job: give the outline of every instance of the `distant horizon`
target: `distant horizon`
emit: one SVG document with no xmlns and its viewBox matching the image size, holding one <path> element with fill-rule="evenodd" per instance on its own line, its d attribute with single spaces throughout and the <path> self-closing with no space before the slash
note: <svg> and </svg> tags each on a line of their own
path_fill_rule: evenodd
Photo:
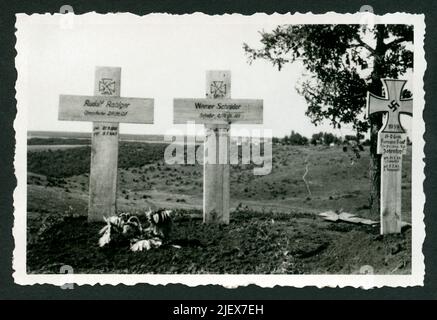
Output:
<svg viewBox="0 0 437 320">
<path fill-rule="evenodd" d="M 90 139 L 92 132 L 90 131 L 70 131 L 48 130 L 28 130 L 27 134 L 27 138 L 29 139 L 29 134 L 37 133 L 46 134 L 54 133 L 58 134 L 81 135 L 90 135 Z M 158 133 L 154 134 L 143 133 L 145 134 L 129 133 L 120 133 L 120 136 L 160 136 L 164 137 L 166 135 Z M 283 138 L 291 134 L 291 129 L 289 133 L 283 136 L 273 136 L 273 138 Z M 193 136 L 195 135 L 179 134 L 172 134 L 175 136 Z M 311 139 L 312 135 L 310 136 L 306 136 L 294 130 L 294 132 L 300 134 L 304 137 Z M 252 136 L 233 135 L 231 134 L 232 137 L 250 137 Z M 337 137 L 345 138 L 345 136 L 350 136 L 351 134 L 344 135 L 342 136 L 333 134 Z M 204 137 L 204 135 L 200 134 L 196 134 L 195 137 Z M 324 133 L 330 133 L 332 132 L 321 131 L 314 133 L 316 134 L 321 132 Z"/>
<path fill-rule="evenodd" d="M 280 71 L 266 61 L 257 61 L 249 65 L 243 49 L 243 42 L 256 47 L 260 45 L 259 30 L 272 30 L 279 23 L 268 18 L 253 23 L 249 20 L 233 24 L 217 22 L 213 17 L 202 16 L 198 22 L 181 16 L 135 17 L 128 15 L 74 15 L 74 30 L 62 29 L 59 24 L 59 16 L 21 16 L 17 21 L 17 71 L 24 85 L 19 91 L 20 101 L 27 109 L 28 129 L 38 131 L 54 131 L 91 132 L 92 122 L 58 121 L 59 94 L 93 95 L 95 66 L 121 66 L 121 97 L 153 98 L 155 102 L 154 124 L 144 125 L 124 123 L 120 125 L 120 134 L 162 134 L 171 129 L 185 130 L 184 125 L 173 125 L 173 98 L 205 98 L 205 75 L 207 70 L 230 70 L 232 74 L 232 98 L 251 99 L 264 99 L 264 120 L 262 125 L 235 125 L 235 128 L 248 128 L 271 129 L 276 137 L 287 135 L 293 130 L 307 137 L 322 130 L 340 136 L 353 133 L 351 125 L 343 125 L 341 130 L 332 128 L 327 121 L 316 127 L 305 114 L 307 107 L 306 101 L 295 89 L 296 84 L 306 72 L 301 62 L 288 64 Z"/>
<path fill-rule="evenodd" d="M 17 93 L 18 103 L 27 110 L 28 129 L 36 131 L 56 131 L 91 132 L 93 123 L 77 121 L 58 121 L 59 96 L 63 94 L 76 95 L 93 95 L 95 66 L 121 66 L 121 97 L 154 98 L 154 123 L 145 125 L 125 123 L 120 124 L 120 134 L 164 134 L 168 130 L 186 130 L 184 125 L 173 124 L 173 98 L 205 98 L 205 78 L 207 70 L 230 70 L 232 75 L 232 99 L 263 99 L 263 124 L 253 125 L 232 125 L 231 132 L 233 128 L 270 129 L 274 137 L 283 137 L 293 130 L 306 137 L 319 132 L 328 132 L 337 136 L 354 135 L 352 124 L 342 124 L 341 129 L 334 129 L 327 120 L 316 126 L 306 114 L 308 106 L 303 96 L 296 91 L 296 85 L 308 72 L 300 61 L 284 65 L 281 71 L 262 59 L 249 64 L 243 49 L 243 42 L 255 47 L 260 47 L 260 30 L 269 31 L 288 20 L 273 20 L 267 17 L 253 21 L 249 18 L 231 23 L 222 23 L 214 17 L 202 15 L 195 19 L 191 17 L 162 15 L 135 17 L 128 15 L 97 15 L 87 14 L 74 16 L 74 25 L 72 29 L 61 28 L 59 21 L 60 16 L 34 15 L 17 18 L 17 71 L 19 75 Z M 410 117 L 401 115 L 401 121 L 409 134 L 412 124 Z M 407 81 L 406 88 L 413 87 L 411 71 L 403 76 Z M 203 125 L 196 125 L 196 132 L 203 132 Z"/>
</svg>

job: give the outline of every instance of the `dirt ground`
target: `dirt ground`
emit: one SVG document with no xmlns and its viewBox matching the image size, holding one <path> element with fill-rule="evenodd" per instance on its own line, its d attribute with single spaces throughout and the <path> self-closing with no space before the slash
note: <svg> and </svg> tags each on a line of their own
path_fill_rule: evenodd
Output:
<svg viewBox="0 0 437 320">
<path fill-rule="evenodd" d="M 157 144 L 121 144 L 119 167 L 118 210 L 141 214 L 150 206 L 175 209 L 172 242 L 182 247 L 178 249 L 170 245 L 146 252 L 130 253 L 125 246 L 100 249 L 97 244 L 99 230 L 103 224 L 86 222 L 88 194 L 89 147 L 65 148 L 45 151 L 39 146 L 36 152 L 30 150 L 28 158 L 28 271 L 32 273 L 58 273 L 61 265 L 71 265 L 76 273 L 233 273 L 345 274 L 370 272 L 389 274 L 411 273 L 411 230 L 406 228 L 401 235 L 379 236 L 379 228 L 339 222 L 329 222 L 318 217 L 318 213 L 330 210 L 341 210 L 376 220 L 368 211 L 368 172 L 369 158 L 367 148 L 359 159 L 338 147 L 318 147 L 274 146 L 272 173 L 266 176 L 254 176 L 250 165 L 233 166 L 231 170 L 231 223 L 227 226 L 202 224 L 200 208 L 202 203 L 202 165 L 167 165 L 161 160 L 163 148 Z M 403 163 L 403 219 L 411 222 L 411 149 Z M 307 165 L 309 170 L 306 177 L 310 190 L 309 194 L 302 177 Z"/>
<path fill-rule="evenodd" d="M 62 265 L 71 265 L 76 273 L 218 273 L 241 274 L 319 274 L 333 273 L 338 274 L 363 273 L 371 266 L 375 273 L 390 274 L 410 273 L 411 231 L 406 229 L 401 235 L 380 237 L 376 227 L 360 226 L 340 222 L 336 223 L 327 222 L 313 215 L 292 213 L 284 214 L 272 213 L 232 212 L 233 220 L 229 225 L 203 225 L 200 213 L 178 211 L 175 216 L 171 244 L 181 245 L 181 249 L 170 245 L 144 252 L 135 253 L 128 251 L 128 246 L 124 245 L 102 248 L 97 247 L 98 233 L 103 224 L 86 222 L 86 217 L 66 217 L 40 233 L 38 241 L 28 246 L 28 271 L 32 273 L 58 273 Z"/>
</svg>

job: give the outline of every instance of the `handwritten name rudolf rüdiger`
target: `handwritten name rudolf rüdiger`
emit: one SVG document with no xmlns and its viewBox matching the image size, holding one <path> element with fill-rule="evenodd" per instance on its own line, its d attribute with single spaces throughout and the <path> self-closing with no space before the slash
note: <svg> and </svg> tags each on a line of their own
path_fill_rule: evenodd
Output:
<svg viewBox="0 0 437 320">
<path fill-rule="evenodd" d="M 126 116 L 128 112 L 127 110 L 130 104 L 129 102 L 117 101 L 106 100 L 102 99 L 98 100 L 91 100 L 87 99 L 84 103 L 84 107 L 97 108 L 103 108 L 114 109 L 112 110 L 85 110 L 84 113 L 86 115 L 98 115 L 119 116 Z"/>
</svg>

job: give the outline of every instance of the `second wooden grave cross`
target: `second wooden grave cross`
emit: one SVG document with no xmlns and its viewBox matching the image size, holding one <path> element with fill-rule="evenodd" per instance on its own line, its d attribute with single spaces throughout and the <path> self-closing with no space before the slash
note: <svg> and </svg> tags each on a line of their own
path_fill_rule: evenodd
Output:
<svg viewBox="0 0 437 320">
<path fill-rule="evenodd" d="M 230 156 L 229 152 L 230 142 L 230 127 L 231 123 L 248 124 L 263 124 L 263 101 L 252 99 L 231 99 L 231 71 L 206 71 L 206 99 L 174 99 L 174 124 L 185 124 L 192 121 L 205 124 L 204 159 L 203 194 L 203 222 L 208 223 L 221 223 L 228 224 L 230 219 L 229 211 L 230 201 Z M 211 157 L 210 152 L 214 151 L 215 161 L 209 164 Z"/>
<path fill-rule="evenodd" d="M 381 163 L 380 215 L 381 223 L 380 230 L 381 234 L 397 233 L 401 233 L 401 196 L 402 190 L 401 186 L 402 170 L 402 155 L 406 153 L 407 145 L 407 136 L 400 122 L 400 114 L 407 114 L 412 116 L 413 99 L 402 99 L 402 90 L 406 82 L 405 80 L 382 79 L 385 90 L 385 98 L 378 97 L 369 92 L 367 98 L 368 115 L 379 112 L 384 112 L 385 116 L 385 123 L 378 133 L 378 138 L 377 153 L 382 154 Z"/>
<path fill-rule="evenodd" d="M 149 124 L 153 123 L 154 99 L 126 98 L 120 97 L 121 67 L 96 67 L 94 96 L 60 95 L 58 120 L 93 121 L 89 189 L 88 221 L 102 221 L 104 216 L 116 215 L 117 178 L 119 123 L 142 123 Z"/>
</svg>

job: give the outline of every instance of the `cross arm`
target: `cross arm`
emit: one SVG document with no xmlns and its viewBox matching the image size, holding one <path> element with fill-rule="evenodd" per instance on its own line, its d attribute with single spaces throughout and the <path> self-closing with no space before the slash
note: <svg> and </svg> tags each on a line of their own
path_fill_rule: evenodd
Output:
<svg viewBox="0 0 437 320">
<path fill-rule="evenodd" d="M 409 99 L 401 99 L 400 102 L 400 108 L 399 112 L 403 114 L 406 114 L 412 116 L 413 114 L 413 99 L 411 98 L 407 98 Z"/>
<path fill-rule="evenodd" d="M 368 115 L 369 115 L 380 112 L 387 112 L 389 111 L 387 107 L 387 105 L 389 101 L 389 99 L 379 97 L 369 92 L 367 94 L 367 108 Z"/>
<path fill-rule="evenodd" d="M 197 123 L 210 124 L 228 124 L 232 123 L 247 124 L 262 124 L 263 120 L 263 100 L 251 99 L 192 99 L 176 98 L 174 101 L 174 124 L 184 124 L 189 121 L 193 121 Z"/>
<path fill-rule="evenodd" d="M 153 116 L 154 100 L 141 98 L 128 98 L 109 96 L 91 96 L 69 95 L 60 95 L 59 102 L 58 120 L 81 121 L 95 121 L 106 122 L 129 123 L 144 123 L 149 124 L 153 123 Z"/>
</svg>

